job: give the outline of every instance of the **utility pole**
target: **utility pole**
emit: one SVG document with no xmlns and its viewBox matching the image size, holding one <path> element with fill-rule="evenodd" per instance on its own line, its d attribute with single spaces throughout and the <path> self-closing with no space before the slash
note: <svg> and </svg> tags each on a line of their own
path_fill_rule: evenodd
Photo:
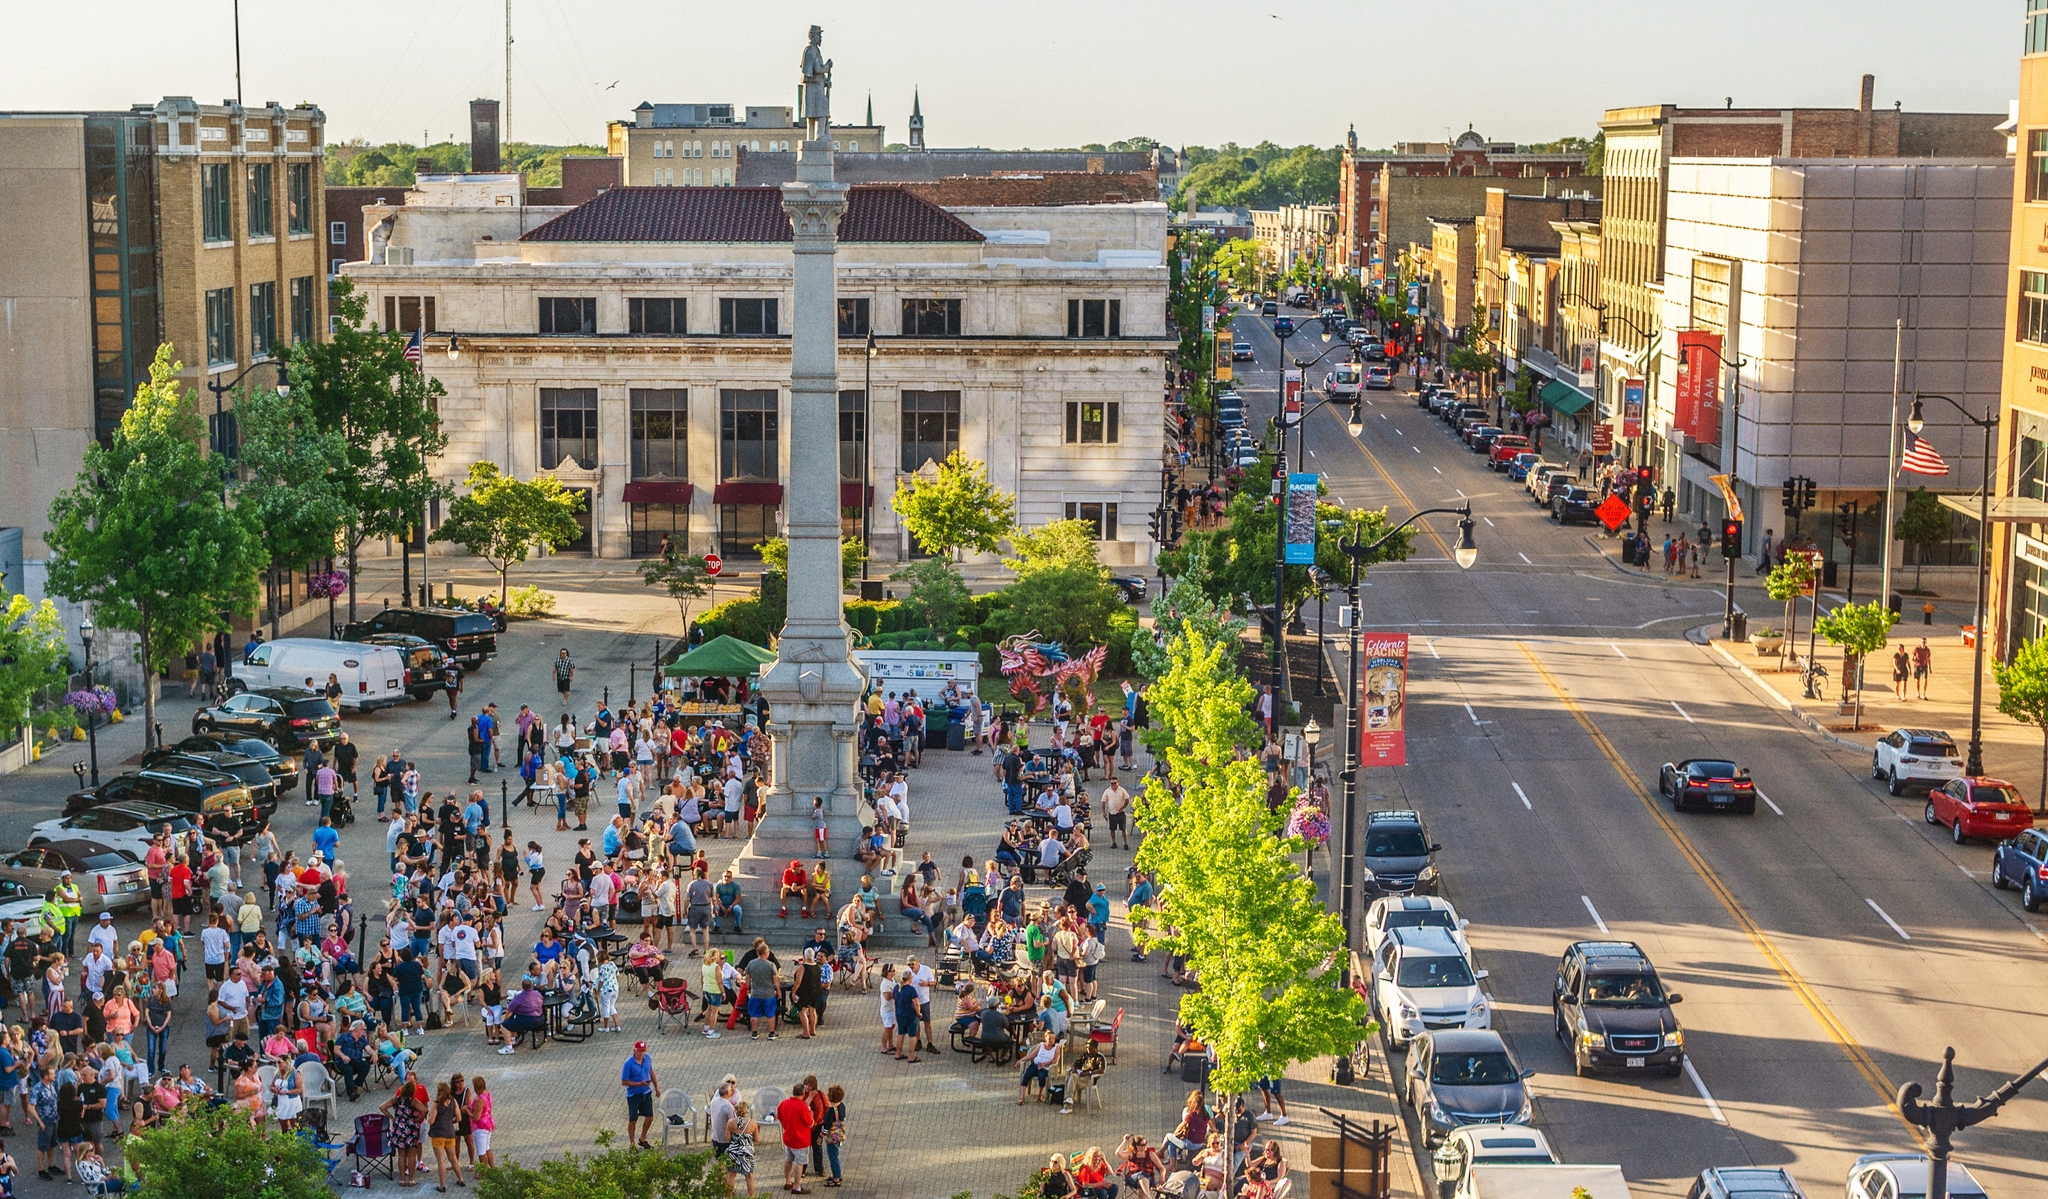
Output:
<svg viewBox="0 0 2048 1199">
<path fill-rule="evenodd" d="M 512 82 L 512 0 L 506 0 L 504 24 L 504 67 L 505 79 L 503 100 L 501 106 L 499 134 L 501 146 L 509 146 L 510 140 L 509 133 L 510 97 Z"/>
<path fill-rule="evenodd" d="M 239 0 L 234 0 L 233 9 L 233 25 L 236 90 L 236 103 L 239 107 L 243 102 L 242 66 L 239 21 Z"/>
</svg>

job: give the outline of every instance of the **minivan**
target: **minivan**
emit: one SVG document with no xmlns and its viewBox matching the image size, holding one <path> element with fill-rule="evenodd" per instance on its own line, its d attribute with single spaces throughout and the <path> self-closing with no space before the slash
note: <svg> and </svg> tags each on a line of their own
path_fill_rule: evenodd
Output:
<svg viewBox="0 0 2048 1199">
<path fill-rule="evenodd" d="M 252 647 L 245 661 L 231 663 L 230 692 L 269 687 L 303 687 L 309 691 L 323 692 L 331 673 L 342 687 L 338 706 L 346 710 L 369 711 L 405 702 L 409 699 L 406 657 L 394 648 L 365 643 L 304 638 L 285 638 Z"/>
<path fill-rule="evenodd" d="M 1361 365 L 1353 362 L 1337 364 L 1326 380 L 1326 390 L 1331 397 L 1354 398 L 1358 395 L 1361 387 Z"/>
<path fill-rule="evenodd" d="M 490 616 L 464 609 L 463 608 L 388 608 L 364 621 L 350 623 L 343 632 L 344 639 L 356 640 L 359 633 L 382 632 L 408 633 L 435 643 L 466 668 L 473 669 L 496 654 L 497 625 Z"/>
</svg>

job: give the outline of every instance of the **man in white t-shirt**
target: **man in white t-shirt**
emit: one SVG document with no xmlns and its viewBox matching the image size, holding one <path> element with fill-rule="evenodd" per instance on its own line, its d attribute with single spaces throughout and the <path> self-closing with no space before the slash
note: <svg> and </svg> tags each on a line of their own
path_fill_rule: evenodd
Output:
<svg viewBox="0 0 2048 1199">
<path fill-rule="evenodd" d="M 115 959 L 103 951 L 98 943 L 88 946 L 88 953 L 79 961 L 84 988 L 96 997 L 102 995 L 104 978 L 115 965 Z"/>
<path fill-rule="evenodd" d="M 231 937 L 227 930 L 217 924 L 210 924 L 200 932 L 206 978 L 210 981 L 217 982 L 224 979 L 231 945 Z"/>
<path fill-rule="evenodd" d="M 249 989 L 243 981 L 239 972 L 230 972 L 217 989 L 216 999 L 223 1013 L 228 1017 L 234 1031 L 245 1033 L 249 1031 L 248 1011 Z"/>
<path fill-rule="evenodd" d="M 461 971 L 472 983 L 478 976 L 477 934 L 475 928 L 459 916 L 455 921 L 443 926 L 436 935 L 444 965 Z"/>
<path fill-rule="evenodd" d="M 932 1042 L 931 1003 L 937 976 L 931 966 L 913 957 L 909 960 L 911 977 L 918 989 L 920 1006 L 920 1018 L 923 1034 L 924 1048 L 932 1052 L 938 1052 Z"/>
<path fill-rule="evenodd" d="M 113 926 L 111 913 L 102 912 L 94 928 L 88 933 L 87 940 L 89 945 L 98 945 L 110 958 L 118 955 L 120 942 L 118 933 Z"/>
<path fill-rule="evenodd" d="M 907 824 L 909 819 L 908 790 L 906 778 L 900 772 L 894 775 L 888 793 L 897 808 L 897 818 Z"/>
</svg>

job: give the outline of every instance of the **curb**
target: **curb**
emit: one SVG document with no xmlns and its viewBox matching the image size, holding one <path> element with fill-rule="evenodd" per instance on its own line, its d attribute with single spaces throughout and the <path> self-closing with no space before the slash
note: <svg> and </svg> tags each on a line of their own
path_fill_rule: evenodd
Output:
<svg viewBox="0 0 2048 1199">
<path fill-rule="evenodd" d="M 1819 737 L 1841 747 L 1863 753 L 1869 752 L 1872 748 L 1836 735 L 1792 701 L 1786 698 L 1767 682 L 1752 668 L 1738 659 L 1717 641 L 1705 642 L 1728 663 L 1775 699 Z M 1688 633 L 1689 640 L 1695 633 L 1714 626 L 1702 626 L 1702 630 L 1695 630 Z"/>
</svg>

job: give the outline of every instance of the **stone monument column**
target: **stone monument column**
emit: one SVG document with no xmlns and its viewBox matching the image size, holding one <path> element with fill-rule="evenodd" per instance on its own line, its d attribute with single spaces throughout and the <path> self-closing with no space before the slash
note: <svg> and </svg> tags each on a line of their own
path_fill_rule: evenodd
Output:
<svg viewBox="0 0 2048 1199">
<path fill-rule="evenodd" d="M 851 659 L 842 603 L 838 460 L 837 318 L 835 269 L 838 225 L 846 209 L 848 187 L 834 181 L 828 103 L 831 64 L 820 52 L 821 30 L 813 26 L 803 64 L 806 135 L 799 152 L 796 182 L 783 185 L 783 203 L 794 231 L 794 255 L 789 477 L 785 492 L 786 534 L 789 545 L 787 618 L 778 647 L 779 658 L 761 675 L 760 690 L 770 703 L 775 775 L 766 793 L 765 818 L 742 861 L 745 871 L 772 885 L 782 860 L 813 856 L 809 811 L 815 798 L 824 798 L 834 856 L 844 858 L 859 830 L 862 788 L 856 761 L 856 708 L 867 680 Z"/>
</svg>

